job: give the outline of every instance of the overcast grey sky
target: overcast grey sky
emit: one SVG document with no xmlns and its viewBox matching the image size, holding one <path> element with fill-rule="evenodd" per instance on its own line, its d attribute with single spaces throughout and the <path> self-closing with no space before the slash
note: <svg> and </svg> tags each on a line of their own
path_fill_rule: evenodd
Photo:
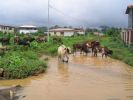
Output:
<svg viewBox="0 0 133 100">
<path fill-rule="evenodd" d="M 125 15 L 125 11 L 128 4 L 133 4 L 133 0 L 50 0 L 50 6 L 51 4 L 50 13 L 50 24 L 53 25 L 61 25 L 65 26 L 69 25 L 74 26 L 83 26 L 96 27 L 101 25 L 105 25 L 123 27 L 127 27 L 127 15 Z M 47 4 L 48 0 L 0 0 L 0 24 L 15 25 L 31 24 L 36 25 L 40 25 L 42 26 L 47 25 Z"/>
</svg>

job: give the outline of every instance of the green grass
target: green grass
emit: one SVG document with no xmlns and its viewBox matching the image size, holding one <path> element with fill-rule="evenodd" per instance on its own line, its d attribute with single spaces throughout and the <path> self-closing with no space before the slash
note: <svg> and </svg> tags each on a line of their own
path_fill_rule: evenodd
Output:
<svg viewBox="0 0 133 100">
<path fill-rule="evenodd" d="M 40 61 L 38 57 L 35 52 L 30 51 L 20 52 L 12 51 L 4 55 L 4 57 L 1 57 L 0 60 L 0 64 L 1 68 L 3 68 L 5 72 L 4 73 L 4 78 L 9 79 L 15 79 L 26 78 L 28 76 L 32 75 L 37 71 L 41 70 L 45 70 L 47 66 L 46 62 L 44 62 Z"/>
<path fill-rule="evenodd" d="M 113 50 L 113 53 L 112 58 L 120 60 L 126 63 L 127 64 L 131 65 L 132 67 L 133 65 L 133 51 L 126 47 L 120 39 L 116 40 L 115 40 L 111 37 L 106 36 L 106 37 L 101 38 L 101 44 L 104 46 L 106 46 L 112 50 Z"/>
</svg>

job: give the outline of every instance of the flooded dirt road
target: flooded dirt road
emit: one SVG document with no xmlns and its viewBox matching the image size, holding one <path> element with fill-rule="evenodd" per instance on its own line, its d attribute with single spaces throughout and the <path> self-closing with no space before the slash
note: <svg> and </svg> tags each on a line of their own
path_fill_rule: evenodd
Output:
<svg viewBox="0 0 133 100">
<path fill-rule="evenodd" d="M 68 64 L 64 63 L 58 62 L 57 58 L 50 58 L 49 65 L 49 67 L 46 73 L 41 75 L 21 80 L 1 81 L 0 82 L 0 87 L 7 86 L 17 85 L 19 84 L 23 86 L 24 86 L 24 88 L 19 95 L 24 96 L 19 99 L 22 100 L 133 100 L 133 68 L 119 61 L 108 58 L 107 59 L 99 57 L 97 58 L 89 56 L 82 56 L 78 55 L 74 56 L 71 55 L 70 60 Z"/>
</svg>

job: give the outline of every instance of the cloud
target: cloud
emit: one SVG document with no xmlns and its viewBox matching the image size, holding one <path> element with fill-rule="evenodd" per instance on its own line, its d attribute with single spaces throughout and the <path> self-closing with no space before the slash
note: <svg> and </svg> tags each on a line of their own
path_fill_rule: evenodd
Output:
<svg viewBox="0 0 133 100">
<path fill-rule="evenodd" d="M 51 25 L 56 25 L 56 24 L 60 25 L 83 26 L 88 26 L 93 27 L 102 25 L 117 26 L 122 27 L 126 27 L 127 25 L 127 15 L 125 15 L 125 12 L 127 5 L 132 3 L 132 0 L 50 0 L 50 6 L 51 4 L 50 13 L 50 21 Z M 48 10 L 47 0 L 0 0 L 0 24 L 17 25 L 27 24 L 42 25 L 47 25 L 47 12 L 48 14 L 47 8 Z"/>
</svg>

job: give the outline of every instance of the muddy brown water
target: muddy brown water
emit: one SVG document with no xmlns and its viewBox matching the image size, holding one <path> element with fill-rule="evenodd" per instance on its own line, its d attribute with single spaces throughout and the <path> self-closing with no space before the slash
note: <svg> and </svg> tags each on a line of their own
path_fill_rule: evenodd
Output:
<svg viewBox="0 0 133 100">
<path fill-rule="evenodd" d="M 133 100 L 133 68 L 117 60 L 116 60 L 109 58 L 105 59 L 107 58 L 96 57 L 76 55 L 76 56 L 71 55 L 70 60 L 68 64 L 64 63 L 58 61 L 57 58 L 50 58 L 49 63 L 49 68 L 48 68 L 46 73 L 41 75 L 20 80 L 10 80 L 0 81 L 0 87 L 4 87 L 8 86 L 19 85 L 17 84 L 24 86 L 24 89 L 20 92 L 20 96 L 24 96 L 19 99 L 20 100 Z"/>
</svg>

